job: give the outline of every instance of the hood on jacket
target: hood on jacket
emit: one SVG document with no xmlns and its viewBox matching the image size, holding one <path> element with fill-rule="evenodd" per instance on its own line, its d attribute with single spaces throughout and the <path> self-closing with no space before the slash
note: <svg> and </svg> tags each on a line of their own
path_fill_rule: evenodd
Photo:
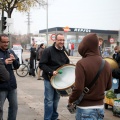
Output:
<svg viewBox="0 0 120 120">
<path fill-rule="evenodd" d="M 79 54 L 83 57 L 97 55 L 99 55 L 99 43 L 97 35 L 95 33 L 91 33 L 91 34 L 86 35 L 83 39 L 79 45 L 78 50 Z"/>
</svg>

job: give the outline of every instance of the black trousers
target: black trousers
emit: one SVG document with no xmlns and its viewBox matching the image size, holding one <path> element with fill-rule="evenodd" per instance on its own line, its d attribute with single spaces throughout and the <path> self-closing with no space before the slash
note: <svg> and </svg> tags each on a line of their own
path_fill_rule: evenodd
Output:
<svg viewBox="0 0 120 120">
<path fill-rule="evenodd" d="M 30 68 L 29 75 L 35 76 L 35 72 L 36 64 L 36 59 L 31 59 L 30 57 Z"/>
</svg>

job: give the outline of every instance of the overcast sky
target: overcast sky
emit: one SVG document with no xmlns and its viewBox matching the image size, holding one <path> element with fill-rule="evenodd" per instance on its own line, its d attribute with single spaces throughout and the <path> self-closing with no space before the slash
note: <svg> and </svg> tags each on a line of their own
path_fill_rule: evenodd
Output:
<svg viewBox="0 0 120 120">
<path fill-rule="evenodd" d="M 47 0 L 49 1 L 48 10 L 48 26 L 49 28 L 54 27 L 63 27 L 67 26 L 75 28 L 97 29 L 112 30 L 119 30 L 120 28 L 120 0 Z M 46 10 L 42 8 L 35 8 L 30 11 L 31 24 L 30 31 L 33 33 L 37 33 L 42 29 L 46 29 Z M 14 25 L 15 33 L 23 33 L 21 34 L 27 33 L 27 18 L 26 13 L 20 13 L 15 10 L 14 11 L 13 15 L 12 13 L 12 18 L 14 18 Z"/>
</svg>

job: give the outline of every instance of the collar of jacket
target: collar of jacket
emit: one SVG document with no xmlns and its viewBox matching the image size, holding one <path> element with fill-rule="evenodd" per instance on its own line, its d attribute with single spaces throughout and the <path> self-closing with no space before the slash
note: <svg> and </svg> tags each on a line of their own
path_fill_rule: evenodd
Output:
<svg viewBox="0 0 120 120">
<path fill-rule="evenodd" d="M 54 41 L 53 46 L 56 50 L 62 51 L 66 50 L 65 49 L 64 45 L 63 48 L 61 50 L 59 49 L 55 46 L 56 42 L 55 43 Z"/>
<path fill-rule="evenodd" d="M 0 48 L 0 51 L 5 52 L 9 49 L 3 50 Z"/>
</svg>

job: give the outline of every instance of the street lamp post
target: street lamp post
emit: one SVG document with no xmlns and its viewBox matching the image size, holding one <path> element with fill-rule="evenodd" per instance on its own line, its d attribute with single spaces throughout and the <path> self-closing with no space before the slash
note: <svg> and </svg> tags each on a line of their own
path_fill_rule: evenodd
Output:
<svg viewBox="0 0 120 120">
<path fill-rule="evenodd" d="M 2 8 L 2 13 L 1 20 L 1 33 L 3 33 L 3 26 L 2 25 L 3 25 L 2 21 L 3 22 L 2 20 L 4 16 L 4 10 Z"/>
<path fill-rule="evenodd" d="M 47 46 L 48 48 L 48 0 L 45 2 L 47 2 L 46 7 L 46 36 Z"/>
</svg>

